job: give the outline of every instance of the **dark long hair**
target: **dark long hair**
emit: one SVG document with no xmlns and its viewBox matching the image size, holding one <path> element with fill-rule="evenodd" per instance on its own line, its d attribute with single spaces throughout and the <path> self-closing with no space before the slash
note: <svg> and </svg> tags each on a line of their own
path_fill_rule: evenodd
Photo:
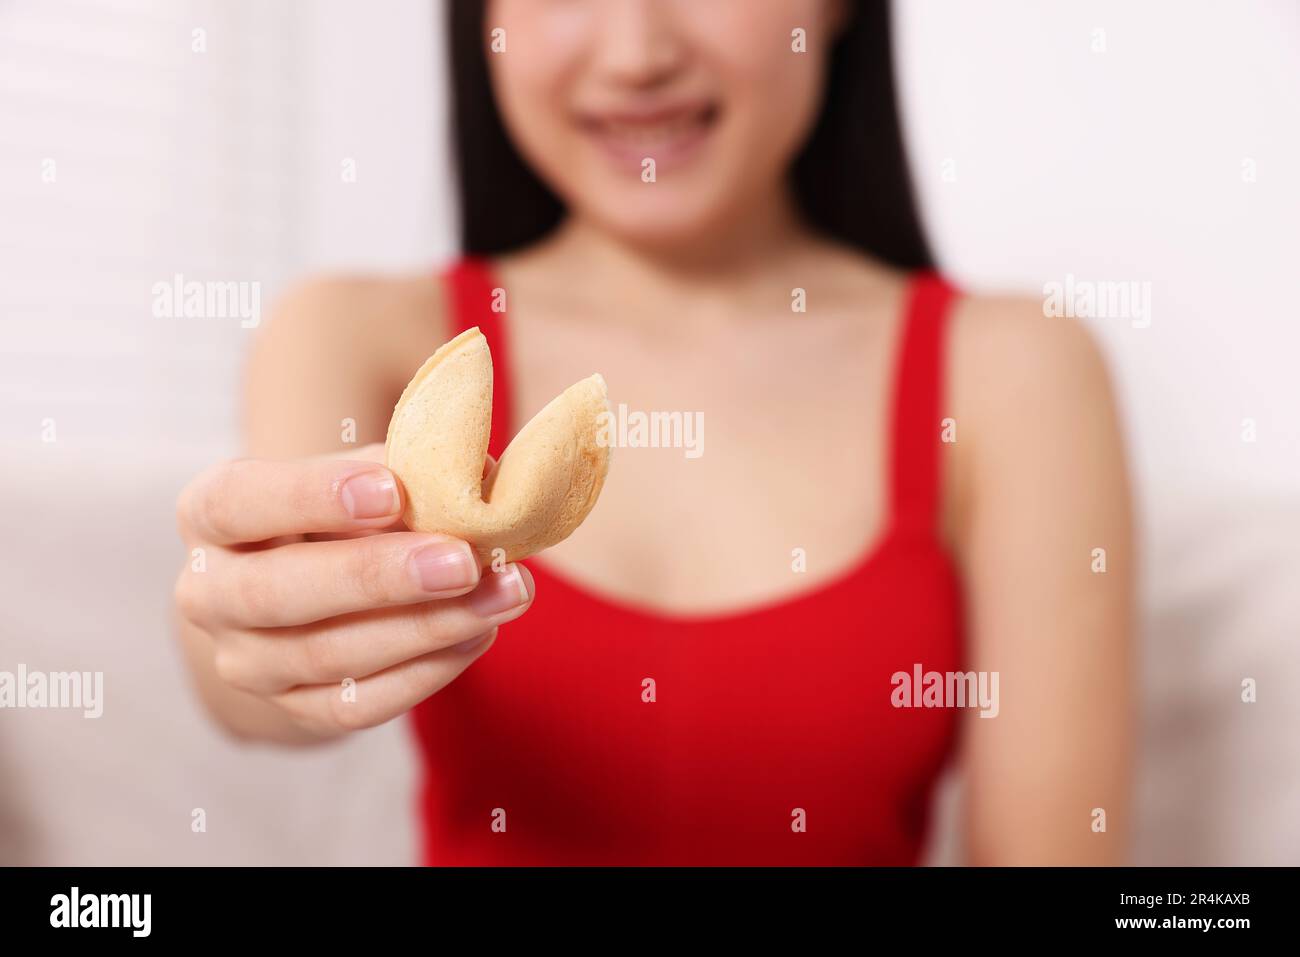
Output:
<svg viewBox="0 0 1300 957">
<path fill-rule="evenodd" d="M 908 172 L 896 96 L 888 0 L 854 0 L 849 19 L 831 53 L 827 83 L 820 117 L 791 170 L 795 198 L 809 223 L 822 232 L 897 267 L 914 270 L 933 266 Z M 449 0 L 449 35 L 453 88 L 453 139 L 460 206 L 462 251 L 478 255 L 493 255 L 535 242 L 557 225 L 565 212 L 562 203 L 525 162 L 509 140 L 492 94 L 484 38 L 484 0 Z"/>
</svg>

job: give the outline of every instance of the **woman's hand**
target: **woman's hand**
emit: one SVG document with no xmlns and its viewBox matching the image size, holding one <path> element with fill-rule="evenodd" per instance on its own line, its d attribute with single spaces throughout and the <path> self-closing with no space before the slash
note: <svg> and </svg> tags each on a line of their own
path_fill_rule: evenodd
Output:
<svg viewBox="0 0 1300 957">
<path fill-rule="evenodd" d="M 206 701 L 222 722 L 239 736 L 295 742 L 322 740 L 391 720 L 447 685 L 493 645 L 499 626 L 524 614 L 533 599 L 533 580 L 525 568 L 511 563 L 499 572 L 479 569 L 468 544 L 450 537 L 400 531 L 403 491 L 397 478 L 381 465 L 382 445 L 359 450 L 351 460 L 328 457 L 290 461 L 247 459 L 222 463 L 199 476 L 179 495 L 178 524 L 191 558 L 175 583 L 175 604 L 182 621 L 182 636 Z"/>
</svg>

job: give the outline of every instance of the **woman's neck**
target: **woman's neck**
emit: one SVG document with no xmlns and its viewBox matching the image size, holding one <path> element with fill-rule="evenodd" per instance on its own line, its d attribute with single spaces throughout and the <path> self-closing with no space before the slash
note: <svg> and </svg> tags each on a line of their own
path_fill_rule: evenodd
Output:
<svg viewBox="0 0 1300 957">
<path fill-rule="evenodd" d="M 600 277 L 602 284 L 629 291 L 650 287 L 661 292 L 684 291 L 696 295 L 742 289 L 771 274 L 775 266 L 816 241 L 788 193 L 780 190 L 766 203 L 757 204 L 714 228 L 694 233 L 685 241 L 638 243 L 612 233 L 578 214 L 567 218 L 547 244 L 549 251 L 579 263 L 590 278 Z"/>
<path fill-rule="evenodd" d="M 790 196 L 782 194 L 702 236 L 697 234 L 677 244 L 639 244 L 627 240 L 578 215 L 572 215 L 543 241 L 497 262 L 508 278 L 520 281 L 535 294 L 571 318 L 598 317 L 602 323 L 651 327 L 665 334 L 669 327 L 700 332 L 759 317 L 788 316 L 794 289 L 817 287 L 823 308 L 846 296 L 860 306 L 892 293 L 896 278 L 890 269 L 818 233 L 800 216 Z"/>
</svg>

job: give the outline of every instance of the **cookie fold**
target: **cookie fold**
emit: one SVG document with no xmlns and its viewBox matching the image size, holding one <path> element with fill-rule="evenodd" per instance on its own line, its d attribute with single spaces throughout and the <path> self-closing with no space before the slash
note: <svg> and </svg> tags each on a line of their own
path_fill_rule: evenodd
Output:
<svg viewBox="0 0 1300 957">
<path fill-rule="evenodd" d="M 576 383 L 555 398 L 518 432 L 492 470 L 484 476 L 491 427 L 493 372 L 488 343 L 476 326 L 445 343 L 422 365 L 403 392 L 390 419 L 386 445 L 386 465 L 401 479 L 408 497 L 403 519 L 411 530 L 449 534 L 471 543 L 484 566 L 492 560 L 496 549 L 503 549 L 507 561 L 516 561 L 564 540 L 580 525 L 595 504 L 608 470 L 610 448 L 598 440 L 603 415 L 609 412 L 606 384 L 599 373 Z"/>
</svg>

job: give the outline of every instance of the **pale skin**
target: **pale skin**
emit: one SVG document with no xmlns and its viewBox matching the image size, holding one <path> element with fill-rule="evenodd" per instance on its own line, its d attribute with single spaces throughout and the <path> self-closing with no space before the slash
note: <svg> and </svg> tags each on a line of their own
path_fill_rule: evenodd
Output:
<svg viewBox="0 0 1300 957">
<path fill-rule="evenodd" d="M 821 0 L 653 4 L 639 0 L 555 5 L 499 0 L 488 13 L 512 35 L 546 37 L 545 56 L 525 49 L 494 62 L 494 81 L 512 137 L 571 209 L 564 226 L 540 243 L 492 263 L 508 296 L 515 428 L 569 384 L 598 370 L 629 408 L 702 411 L 706 425 L 703 456 L 619 450 L 598 506 L 578 532 L 537 560 L 588 590 L 675 616 L 724 612 L 814 589 L 860 559 L 882 533 L 886 514 L 887 415 L 905 275 L 813 232 L 796 213 L 780 175 L 816 108 L 817 38 L 833 32 L 841 7 Z M 432 543 L 454 556 L 459 543 L 400 530 L 400 483 L 349 493 L 348 479 L 367 474 L 386 480 L 380 443 L 402 385 L 452 330 L 439 283 L 432 274 L 400 279 L 335 278 L 307 283 L 287 296 L 256 342 L 246 381 L 246 460 L 216 466 L 183 492 L 177 511 L 186 545 L 207 549 L 207 572 L 182 571 L 176 584 L 181 639 L 205 702 L 223 726 L 242 738 L 297 744 L 321 742 L 399 717 L 511 637 L 508 622 L 528 612 L 537 587 L 526 570 L 455 577 L 455 562 L 436 563 L 425 586 L 410 556 Z M 967 668 L 999 672 L 1000 715 L 965 719 L 959 744 L 969 863 L 1121 863 L 1128 833 L 1133 549 L 1124 451 L 1111 387 L 1098 349 L 1079 324 L 1043 316 L 1040 302 L 966 295 L 951 318 L 943 415 L 957 421 L 957 441 L 944 447 L 944 499 L 939 531 L 965 583 Z M 570 108 L 606 107 L 665 87 L 716 98 L 726 109 L 709 146 L 666 182 L 630 184 L 564 122 Z M 758 34 L 782 29 L 792 7 L 809 30 L 810 54 L 770 89 L 754 89 L 776 68 Z M 806 574 L 790 574 L 791 547 L 809 555 Z M 807 289 L 807 313 L 791 312 L 792 288 Z M 340 442 L 342 420 L 356 420 L 357 445 Z M 342 703 L 340 682 L 357 681 L 356 702 Z M 1093 832 L 1093 808 L 1105 809 L 1106 832 Z M 1095 548 L 1106 549 L 1106 573 L 1093 572 Z"/>
</svg>

